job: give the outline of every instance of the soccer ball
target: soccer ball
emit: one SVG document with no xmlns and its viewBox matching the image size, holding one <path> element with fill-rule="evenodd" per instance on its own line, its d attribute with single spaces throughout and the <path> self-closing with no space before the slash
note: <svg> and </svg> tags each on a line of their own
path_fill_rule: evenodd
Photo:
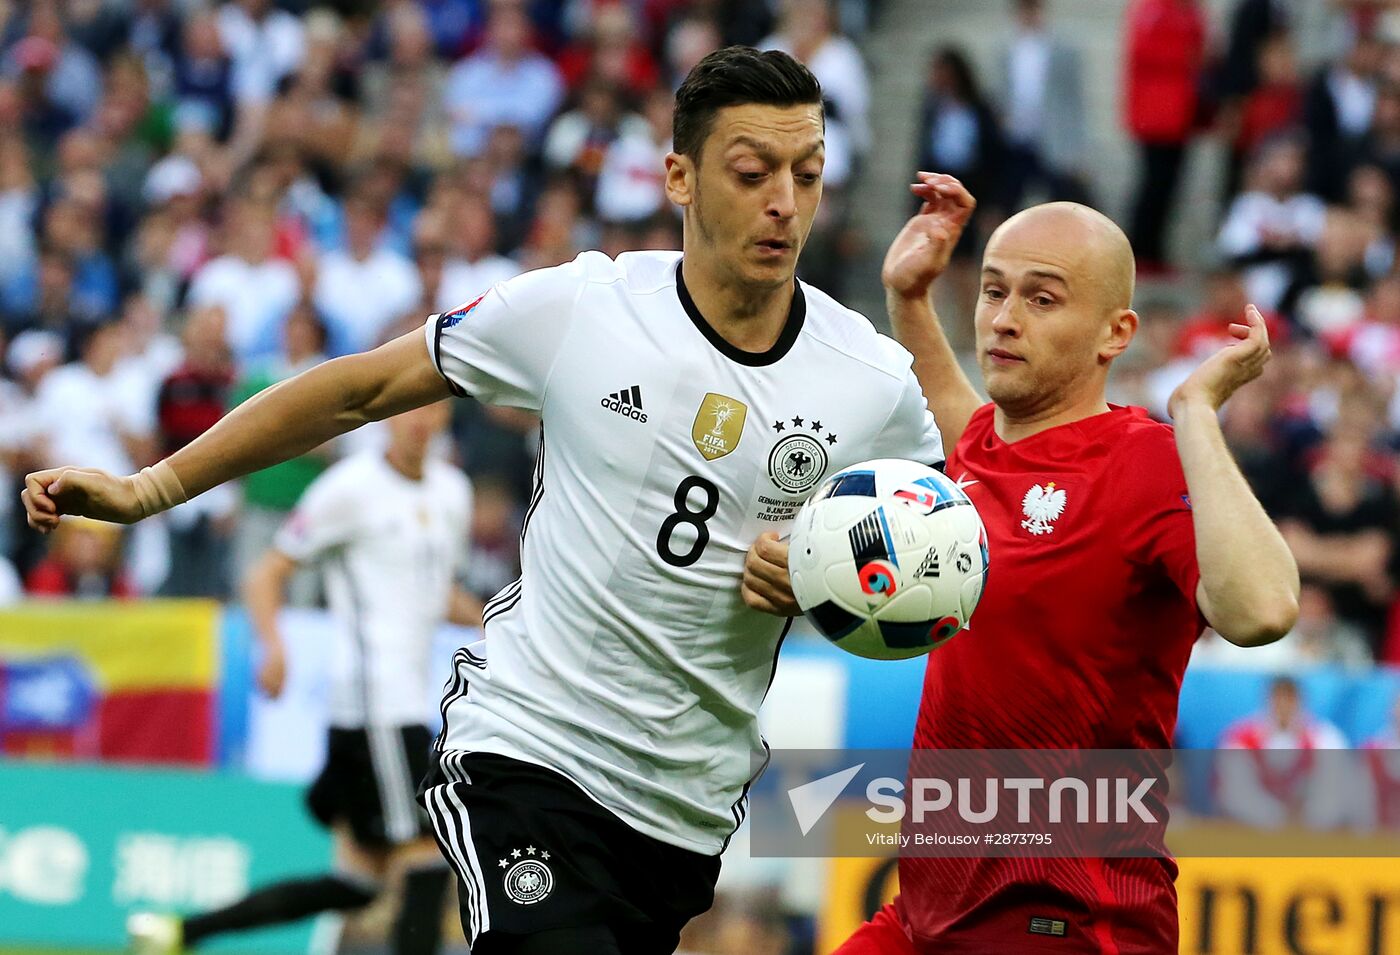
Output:
<svg viewBox="0 0 1400 955">
<path fill-rule="evenodd" d="M 988 567 L 987 535 L 971 500 L 955 482 L 933 469 L 906 460 L 875 460 L 852 466 L 831 476 L 799 510 L 790 538 L 789 569 L 797 602 L 813 625 L 837 647 L 862 657 L 892 660 L 924 655 L 966 627 L 982 593 Z"/>
</svg>

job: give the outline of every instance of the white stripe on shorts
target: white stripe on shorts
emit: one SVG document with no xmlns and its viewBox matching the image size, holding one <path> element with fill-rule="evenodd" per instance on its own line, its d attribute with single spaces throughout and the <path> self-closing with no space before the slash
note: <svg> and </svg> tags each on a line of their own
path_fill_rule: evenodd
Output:
<svg viewBox="0 0 1400 955">
<path fill-rule="evenodd" d="M 419 832 L 412 793 L 416 788 L 404 750 L 403 732 L 397 727 L 372 724 L 366 727 L 374 773 L 378 787 L 386 834 L 389 841 L 396 844 L 411 841 Z"/>
<path fill-rule="evenodd" d="M 467 923 L 463 926 L 467 933 L 469 946 L 490 927 L 485 882 L 471 835 L 471 829 L 466 809 L 453 790 L 453 785 L 441 785 L 430 788 L 425 794 L 425 802 L 440 843 L 465 890 L 464 908 L 467 914 Z"/>
</svg>

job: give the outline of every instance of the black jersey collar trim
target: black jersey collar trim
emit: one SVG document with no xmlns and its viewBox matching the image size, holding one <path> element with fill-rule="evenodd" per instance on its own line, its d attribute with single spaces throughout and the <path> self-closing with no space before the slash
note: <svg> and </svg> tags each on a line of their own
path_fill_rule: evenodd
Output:
<svg viewBox="0 0 1400 955">
<path fill-rule="evenodd" d="M 721 336 L 705 319 L 694 302 L 685 284 L 682 259 L 676 266 L 676 288 L 678 297 L 688 317 L 710 344 L 725 357 L 739 364 L 753 367 L 771 365 L 782 359 L 793 347 L 805 322 L 806 304 L 801 282 L 794 279 L 794 293 L 785 325 L 775 344 L 764 352 L 749 352 L 738 348 Z"/>
</svg>

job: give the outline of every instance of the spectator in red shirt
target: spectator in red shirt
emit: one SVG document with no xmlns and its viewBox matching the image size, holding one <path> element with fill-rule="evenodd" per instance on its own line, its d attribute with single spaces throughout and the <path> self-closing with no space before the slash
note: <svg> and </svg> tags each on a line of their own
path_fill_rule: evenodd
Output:
<svg viewBox="0 0 1400 955">
<path fill-rule="evenodd" d="M 169 455 L 188 444 L 219 420 L 224 413 L 233 381 L 233 367 L 224 332 L 224 314 L 222 308 L 212 307 L 192 312 L 183 329 L 185 360 L 161 385 L 157 399 L 157 417 L 162 456 Z M 218 488 L 213 495 L 205 495 L 172 511 L 169 516 L 170 574 L 161 588 L 162 596 L 193 596 L 226 597 L 229 593 L 228 557 L 237 501 L 233 491 Z"/>
<path fill-rule="evenodd" d="M 1202 360 L 1233 341 L 1229 328 L 1250 303 L 1241 272 L 1228 267 L 1219 269 L 1209 276 L 1201 309 L 1183 322 L 1177 330 L 1172 347 L 1173 358 L 1193 358 Z M 1271 343 L 1279 347 L 1288 343 L 1289 328 L 1278 315 L 1270 312 L 1262 312 Z"/>
<path fill-rule="evenodd" d="M 615 4 L 598 9 L 591 25 L 590 34 L 585 42 L 570 44 L 559 56 L 559 68 L 569 91 L 578 91 L 590 80 L 598 80 L 639 100 L 659 82 L 661 74 L 659 67 L 643 39 L 631 11 L 624 4 Z"/>
<path fill-rule="evenodd" d="M 198 310 L 190 316 L 183 331 L 186 359 L 161 385 L 157 401 L 157 416 L 163 457 L 183 447 L 214 424 L 223 414 L 232 380 L 231 356 L 224 340 L 224 312 L 217 306 Z"/>
<path fill-rule="evenodd" d="M 134 586 L 121 566 L 121 529 L 118 525 L 85 519 L 67 523 L 62 532 L 55 534 L 48 555 L 31 570 L 25 581 L 25 589 L 30 596 L 79 599 L 131 598 L 137 596 Z"/>
<path fill-rule="evenodd" d="M 1294 126 L 1301 119 L 1303 98 L 1291 35 L 1281 31 L 1268 37 L 1259 48 L 1257 70 L 1260 84 L 1243 97 L 1232 142 L 1227 195 L 1233 197 L 1238 191 L 1246 158 L 1260 145 L 1273 135 Z"/>
<path fill-rule="evenodd" d="M 1140 274 L 1164 271 L 1166 259 L 1164 243 L 1168 215 L 1174 200 L 1187 147 L 1196 124 L 1199 88 L 1205 44 L 1205 22 L 1195 0 L 1135 0 L 1127 14 L 1125 101 L 1127 131 L 1140 147 L 1141 169 L 1133 210 L 1130 236 L 1136 255 Z"/>
</svg>

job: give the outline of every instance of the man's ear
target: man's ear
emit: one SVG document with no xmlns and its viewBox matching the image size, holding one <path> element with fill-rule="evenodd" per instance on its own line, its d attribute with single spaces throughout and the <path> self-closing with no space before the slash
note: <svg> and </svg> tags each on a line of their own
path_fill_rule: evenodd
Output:
<svg viewBox="0 0 1400 955">
<path fill-rule="evenodd" d="M 671 151 L 665 158 L 665 191 L 668 199 L 674 204 L 682 207 L 689 206 L 693 200 L 696 170 L 693 161 L 687 156 Z"/>
<path fill-rule="evenodd" d="M 1113 314 L 1108 327 L 1106 339 L 1100 349 L 1099 355 L 1102 360 L 1108 361 L 1118 357 L 1128 348 L 1139 326 L 1139 318 L 1136 312 L 1131 309 L 1122 309 Z"/>
</svg>

